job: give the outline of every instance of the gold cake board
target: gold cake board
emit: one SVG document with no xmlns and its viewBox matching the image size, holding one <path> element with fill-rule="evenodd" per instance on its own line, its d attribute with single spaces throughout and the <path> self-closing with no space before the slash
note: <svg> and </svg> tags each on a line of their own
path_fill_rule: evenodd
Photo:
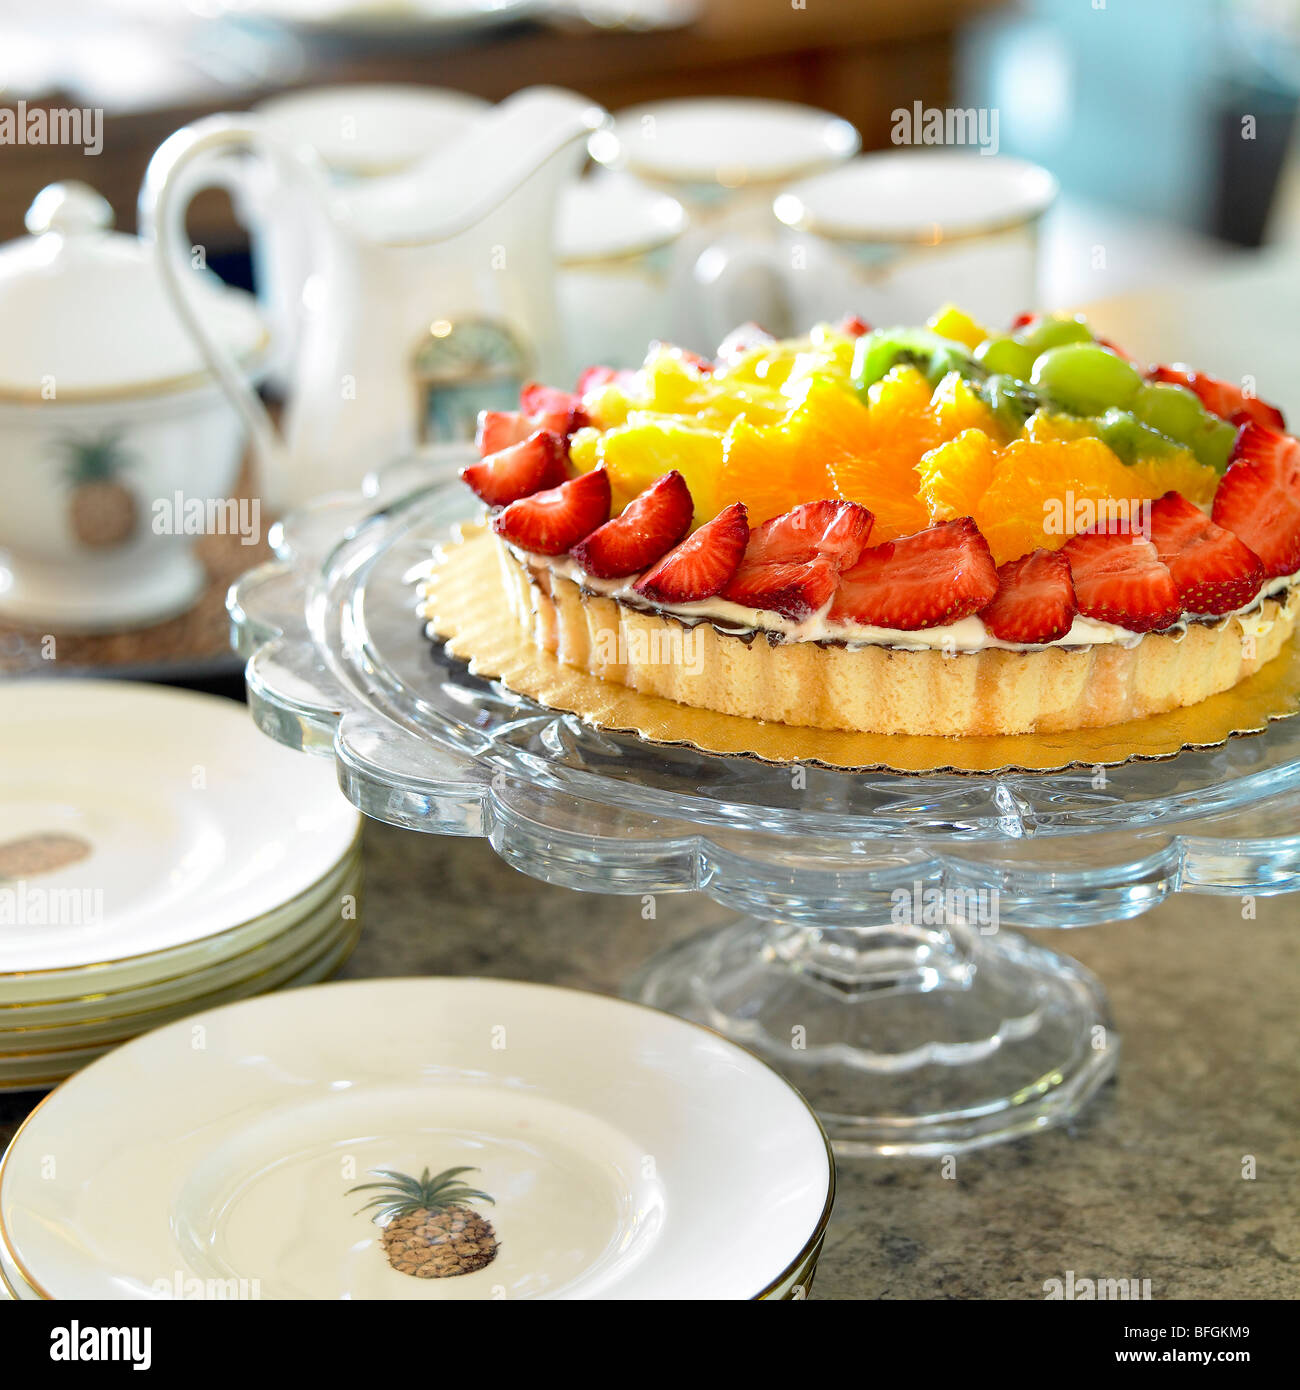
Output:
<svg viewBox="0 0 1300 1390">
<path fill-rule="evenodd" d="M 439 551 L 431 565 L 421 573 L 421 612 L 432 636 L 442 639 L 449 654 L 467 663 L 471 674 L 490 680 L 549 709 L 569 713 L 604 732 L 633 735 L 650 742 L 780 764 L 813 764 L 857 772 L 944 773 L 1041 772 L 1116 766 L 1129 761 L 1168 759 L 1182 751 L 1221 747 L 1230 737 L 1263 733 L 1271 722 L 1300 713 L 1300 643 L 1289 641 L 1277 658 L 1234 688 L 1189 707 L 1110 727 L 1053 733 L 953 738 L 949 737 L 848 732 L 795 727 L 689 707 L 593 677 L 539 650 L 507 611 L 496 550 L 488 531 L 466 527 L 462 535 Z"/>
</svg>

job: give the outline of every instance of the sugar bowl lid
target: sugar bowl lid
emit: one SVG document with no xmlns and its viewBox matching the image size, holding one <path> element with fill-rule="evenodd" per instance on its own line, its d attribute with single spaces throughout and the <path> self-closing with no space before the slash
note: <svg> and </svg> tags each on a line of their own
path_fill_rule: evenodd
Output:
<svg viewBox="0 0 1300 1390">
<path fill-rule="evenodd" d="M 113 214 L 108 202 L 85 183 L 67 182 L 46 186 L 29 207 L 24 222 L 30 234 L 0 245 L 0 320 L 7 330 L 0 339 L 0 401 L 73 402 L 189 389 L 203 384 L 209 375 L 202 356 L 169 300 L 153 247 L 136 237 L 112 230 Z M 252 365 L 267 344 L 268 333 L 251 295 L 226 286 L 211 272 L 200 268 L 187 288 L 197 312 L 241 364 Z"/>
</svg>

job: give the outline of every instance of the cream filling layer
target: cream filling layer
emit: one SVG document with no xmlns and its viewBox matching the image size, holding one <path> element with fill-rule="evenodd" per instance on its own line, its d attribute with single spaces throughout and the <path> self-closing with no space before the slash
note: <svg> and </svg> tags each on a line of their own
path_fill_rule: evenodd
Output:
<svg viewBox="0 0 1300 1390">
<path fill-rule="evenodd" d="M 1107 622 L 1076 616 L 1067 635 L 1050 643 L 1037 645 L 1006 642 L 994 636 L 978 616 L 923 630 L 901 630 L 856 623 L 832 622 L 829 618 L 830 603 L 803 620 L 795 621 L 769 610 L 752 609 L 718 598 L 680 604 L 661 604 L 649 602 L 633 589 L 639 574 L 611 580 L 590 575 L 568 556 L 541 556 L 511 545 L 507 547 L 522 563 L 567 579 L 589 592 L 614 599 L 634 609 L 667 614 L 689 623 L 707 622 L 722 631 L 747 636 L 755 632 L 772 633 L 789 642 L 836 642 L 851 647 L 882 646 L 911 651 L 975 652 L 990 649 L 1020 651 L 1113 644 L 1133 648 L 1145 635 Z M 1300 582 L 1299 573 L 1267 580 L 1253 600 L 1233 613 L 1203 619 L 1220 624 L 1250 614 L 1265 600 Z M 1186 614 L 1172 632 L 1185 631 L 1188 623 L 1204 615 Z"/>
</svg>

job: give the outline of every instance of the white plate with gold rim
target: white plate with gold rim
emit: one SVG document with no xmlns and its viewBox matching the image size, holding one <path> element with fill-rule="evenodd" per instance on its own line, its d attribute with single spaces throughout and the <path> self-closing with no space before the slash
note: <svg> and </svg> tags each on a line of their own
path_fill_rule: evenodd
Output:
<svg viewBox="0 0 1300 1390">
<path fill-rule="evenodd" d="M 791 102 L 760 98 L 706 97 L 659 101 L 617 111 L 612 130 L 593 136 L 592 153 L 601 162 L 653 181 L 687 185 L 717 184 L 729 189 L 751 184 L 768 184 L 799 177 L 851 157 L 861 146 L 859 133 L 849 122 L 829 112 Z"/>
<path fill-rule="evenodd" d="M 77 1012 L 69 1014 L 65 1003 L 55 1017 L 34 1007 L 0 1011 L 0 1066 L 11 1055 L 119 1042 L 171 1020 L 181 1013 L 203 1010 L 252 993 L 263 976 L 309 961 L 331 942 L 359 924 L 361 873 L 356 867 L 351 878 L 341 881 L 338 894 L 267 942 L 211 968 L 148 989 L 80 1001 Z"/>
<path fill-rule="evenodd" d="M 283 910 L 186 947 L 132 958 L 118 964 L 0 979 L 0 1033 L 10 1029 L 49 1025 L 149 1008 L 193 994 L 239 972 L 242 964 L 304 922 L 331 911 L 346 915 L 355 905 L 352 899 L 363 876 L 359 845 L 317 886 Z"/>
<path fill-rule="evenodd" d="M 280 909 L 320 882 L 347 853 L 356 837 L 359 815 L 338 790 L 332 768 L 280 747 L 260 734 L 242 706 L 221 698 L 154 686 L 108 681 L 15 681 L 0 692 L 0 977 L 80 968 L 192 944 Z"/>
<path fill-rule="evenodd" d="M 609 1298 L 746 1299 L 785 1293 L 793 1276 L 807 1280 L 829 1216 L 834 1184 L 829 1148 L 817 1119 L 796 1091 L 756 1058 L 706 1029 L 641 1005 L 550 986 L 470 978 L 347 982 L 251 1000 L 186 1019 L 127 1043 L 57 1089 L 19 1129 L 0 1167 L 0 1235 L 21 1278 L 44 1296 L 131 1299 L 192 1296 L 339 1299 Z"/>
<path fill-rule="evenodd" d="M 326 980 L 342 968 L 358 942 L 360 930 L 355 922 L 335 925 L 291 960 L 205 998 L 176 1006 L 181 1026 L 199 1011 L 277 991 L 294 989 Z M 48 1089 L 123 1044 L 119 1041 L 12 1056 L 0 1056 L 0 1092 Z"/>
</svg>

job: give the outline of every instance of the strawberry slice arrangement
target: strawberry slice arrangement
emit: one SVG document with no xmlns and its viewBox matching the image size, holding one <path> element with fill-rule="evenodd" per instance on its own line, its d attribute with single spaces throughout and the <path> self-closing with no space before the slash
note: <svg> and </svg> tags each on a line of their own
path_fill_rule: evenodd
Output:
<svg viewBox="0 0 1300 1390">
<path fill-rule="evenodd" d="M 1148 632 L 1170 627 L 1180 619 L 1183 608 L 1171 572 L 1161 561 L 1154 545 L 1139 533 L 1093 531 L 1076 535 L 1062 548 L 1070 566 L 1079 612 L 1086 617 L 1122 627 L 1133 632 Z"/>
<path fill-rule="evenodd" d="M 950 624 L 979 612 L 994 597 L 998 582 L 996 568 L 986 541 L 970 517 L 939 524 L 925 531 L 863 551 L 855 564 L 844 572 L 829 615 L 832 622 L 853 622 L 910 632 Z"/>
<path fill-rule="evenodd" d="M 634 586 L 635 591 L 651 601 L 673 604 L 703 601 L 721 594 L 738 570 L 747 548 L 750 530 L 744 503 L 733 503 L 670 551 L 647 571 Z"/>
<path fill-rule="evenodd" d="M 773 518 L 753 532 L 738 570 L 723 591 L 723 598 L 745 607 L 773 611 L 797 621 L 813 615 L 832 597 L 842 572 L 856 563 L 869 537 L 875 519 L 869 511 L 855 503 L 826 500 L 803 504 L 782 516 Z"/>
<path fill-rule="evenodd" d="M 1062 552 L 1037 549 L 1019 559 L 1005 563 L 997 572 L 997 590 L 980 615 L 989 631 L 1000 640 L 1026 644 L 1044 644 L 1064 638 L 1071 629 L 1078 607 L 1069 561 Z"/>
<path fill-rule="evenodd" d="M 680 542 L 690 528 L 693 512 L 691 495 L 680 473 L 673 469 L 632 501 L 619 516 L 604 523 L 572 548 L 571 555 L 588 573 L 601 578 L 622 577 L 640 572 Z"/>
<path fill-rule="evenodd" d="M 656 475 L 648 468 L 632 490 L 600 461 L 579 462 L 579 448 L 588 449 L 602 398 L 631 390 L 634 373 L 597 366 L 585 370 L 574 393 L 533 383 L 522 388 L 519 411 L 486 411 L 479 416 L 478 460 L 462 470 L 462 478 L 489 508 L 495 533 L 521 550 L 538 556 L 570 556 L 583 573 L 599 580 L 627 580 L 626 590 L 648 603 L 671 606 L 720 600 L 801 623 L 820 614 L 841 633 L 861 627 L 908 633 L 944 627 L 977 615 L 994 639 L 1028 647 L 1066 641 L 1080 616 L 1140 634 L 1168 629 L 1186 618 L 1230 615 L 1254 603 L 1267 579 L 1300 573 L 1300 442 L 1285 433 L 1281 412 L 1238 387 L 1175 364 L 1146 371 L 1154 408 L 1195 397 L 1225 435 L 1211 514 L 1174 490 L 1150 504 L 1150 524 L 1133 534 L 1096 527 L 997 565 L 985 537 L 971 516 L 958 516 L 871 547 L 874 512 L 858 501 L 816 497 L 751 528 L 745 502 L 713 503 L 702 517 L 691 492 L 702 480 L 698 459 Z M 776 352 L 782 345 L 752 323 L 734 332 L 714 362 L 683 353 L 689 389 L 753 353 Z M 869 331 L 862 321 L 850 318 L 836 330 L 854 339 Z M 1024 316 L 1012 330 L 1032 334 L 1038 319 Z M 633 500 L 611 517 L 612 499 L 628 497 Z"/>
<path fill-rule="evenodd" d="M 558 486 L 567 480 L 567 446 L 563 437 L 555 432 L 539 429 L 522 440 L 488 452 L 477 462 L 466 467 L 460 476 L 488 506 L 505 506 L 541 490 Z"/>
<path fill-rule="evenodd" d="M 503 538 L 522 549 L 541 555 L 556 556 L 564 554 L 604 523 L 610 511 L 610 488 L 607 474 L 601 469 L 513 502 L 493 518 L 493 528 Z"/>
<path fill-rule="evenodd" d="M 1239 435 L 1231 462 L 1217 490 L 1212 513 L 1214 523 L 1232 532 L 1260 558 L 1267 576 L 1278 577 L 1300 571 L 1300 442 L 1251 422 L 1246 424 Z"/>
<path fill-rule="evenodd" d="M 1183 610 L 1200 615 L 1221 615 L 1240 609 L 1251 601 L 1265 578 L 1264 567 L 1259 557 L 1238 536 L 1220 526 L 1176 492 L 1168 492 L 1152 506 L 1151 539 L 1161 562 L 1170 570 Z"/>
</svg>

